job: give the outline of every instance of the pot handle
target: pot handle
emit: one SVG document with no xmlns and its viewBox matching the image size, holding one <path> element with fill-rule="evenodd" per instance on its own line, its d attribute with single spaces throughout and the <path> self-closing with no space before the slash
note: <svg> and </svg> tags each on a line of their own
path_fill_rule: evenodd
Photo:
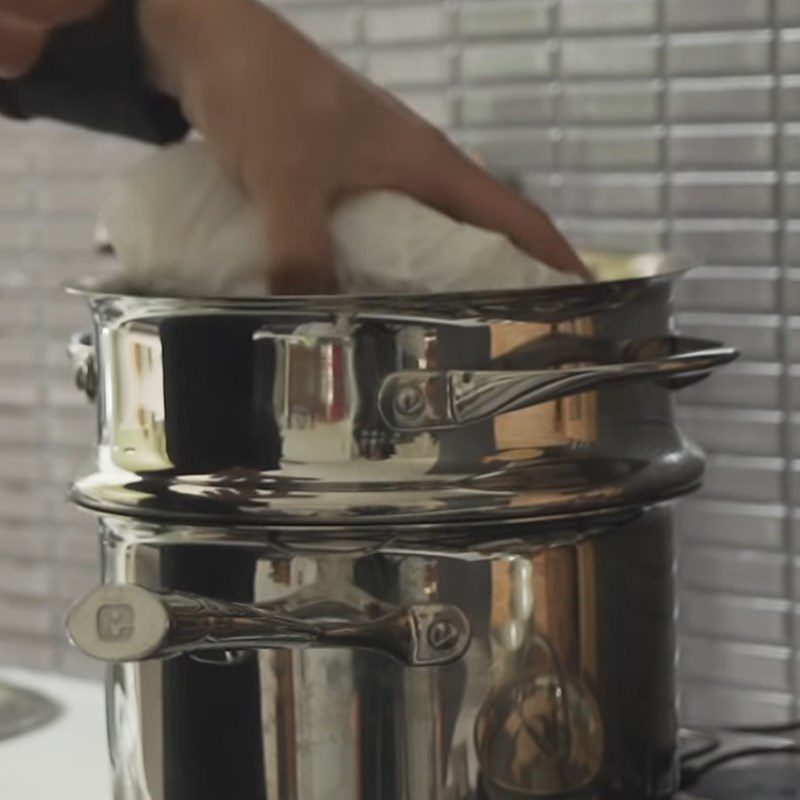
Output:
<svg viewBox="0 0 800 800">
<path fill-rule="evenodd" d="M 388 427 L 401 432 L 421 432 L 451 429 L 485 420 L 502 414 L 614 384 L 637 380 L 655 380 L 675 390 L 707 377 L 713 369 L 737 359 L 738 350 L 712 341 L 680 337 L 658 337 L 628 342 L 623 349 L 624 362 L 557 369 L 502 371 L 406 371 L 393 373 L 386 378 L 380 390 L 378 402 L 381 415 Z"/>
<path fill-rule="evenodd" d="M 111 585 L 98 588 L 74 606 L 68 615 L 67 628 L 71 641 L 79 650 L 96 659 L 116 663 L 162 660 L 183 654 L 285 648 L 326 647 L 351 647 L 382 651 L 410 667 L 442 665 L 458 660 L 467 650 L 471 637 L 469 622 L 461 610 L 452 605 L 426 604 L 399 608 L 379 618 L 356 622 L 301 619 L 257 605 L 222 601 L 185 593 L 156 593 L 135 585 Z"/>
</svg>

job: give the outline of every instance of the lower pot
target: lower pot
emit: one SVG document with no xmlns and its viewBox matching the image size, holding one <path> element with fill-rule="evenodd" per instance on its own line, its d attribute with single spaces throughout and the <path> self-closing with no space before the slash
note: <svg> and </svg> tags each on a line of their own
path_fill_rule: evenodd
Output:
<svg viewBox="0 0 800 800">
<path fill-rule="evenodd" d="M 152 523 L 123 517 L 101 517 L 105 585 L 76 606 L 68 622 L 73 641 L 87 653 L 108 661 L 109 730 L 117 800 L 516 800 L 520 798 L 593 798 L 635 800 L 669 797 L 676 789 L 677 742 L 672 524 L 670 507 L 664 504 L 585 519 L 467 524 L 438 537 L 413 526 L 359 532 L 351 540 L 344 529 L 252 528 L 229 529 Z"/>
</svg>

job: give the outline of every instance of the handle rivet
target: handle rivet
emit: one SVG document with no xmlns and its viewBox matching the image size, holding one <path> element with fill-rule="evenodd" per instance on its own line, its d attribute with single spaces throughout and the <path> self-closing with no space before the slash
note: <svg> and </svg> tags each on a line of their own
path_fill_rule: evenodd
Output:
<svg viewBox="0 0 800 800">
<path fill-rule="evenodd" d="M 428 642 L 435 650 L 442 651 L 452 650 L 458 643 L 461 637 L 461 633 L 453 623 L 445 619 L 439 619 L 430 626 L 428 633 Z"/>
<path fill-rule="evenodd" d="M 425 397 L 422 391 L 417 385 L 409 384 L 399 387 L 394 400 L 395 411 L 404 416 L 415 416 L 421 413 L 425 407 Z"/>
</svg>

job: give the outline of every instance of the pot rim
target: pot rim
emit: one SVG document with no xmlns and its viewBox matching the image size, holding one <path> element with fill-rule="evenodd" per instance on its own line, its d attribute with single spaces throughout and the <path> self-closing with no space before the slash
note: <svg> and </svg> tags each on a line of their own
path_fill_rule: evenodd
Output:
<svg viewBox="0 0 800 800">
<path fill-rule="evenodd" d="M 478 309 L 492 307 L 504 302 L 518 305 L 522 301 L 539 299 L 549 301 L 564 297 L 581 297 L 594 288 L 622 286 L 662 279 L 673 281 L 702 263 L 690 254 L 659 252 L 581 250 L 581 255 L 597 279 L 591 283 L 533 288 L 417 294 L 412 293 L 260 296 L 256 297 L 151 295 L 131 290 L 121 273 L 103 277 L 85 276 L 69 282 L 63 288 L 68 294 L 84 297 L 91 303 L 107 300 L 181 307 L 196 304 L 252 311 L 257 310 L 287 311 L 300 307 L 306 309 L 313 308 L 326 311 L 349 311 L 394 308 L 398 310 L 409 309 L 468 307 Z"/>
</svg>

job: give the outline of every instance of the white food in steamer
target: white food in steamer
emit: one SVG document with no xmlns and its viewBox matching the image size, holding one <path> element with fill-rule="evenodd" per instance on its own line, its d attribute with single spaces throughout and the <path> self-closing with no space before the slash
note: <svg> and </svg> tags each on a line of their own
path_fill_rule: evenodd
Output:
<svg viewBox="0 0 800 800">
<path fill-rule="evenodd" d="M 270 264 L 269 242 L 264 240 L 261 222 L 240 191 L 227 178 L 201 141 L 191 141 L 159 151 L 131 170 L 106 198 L 100 220 L 122 265 L 129 290 L 153 295 L 197 297 L 256 296 L 267 294 L 266 270 Z M 391 191 L 372 191 L 344 200 L 333 213 L 332 221 L 337 273 L 343 294 L 401 294 L 531 288 L 577 283 L 579 279 L 552 269 L 526 255 L 505 236 L 459 222 L 403 194 Z"/>
</svg>

